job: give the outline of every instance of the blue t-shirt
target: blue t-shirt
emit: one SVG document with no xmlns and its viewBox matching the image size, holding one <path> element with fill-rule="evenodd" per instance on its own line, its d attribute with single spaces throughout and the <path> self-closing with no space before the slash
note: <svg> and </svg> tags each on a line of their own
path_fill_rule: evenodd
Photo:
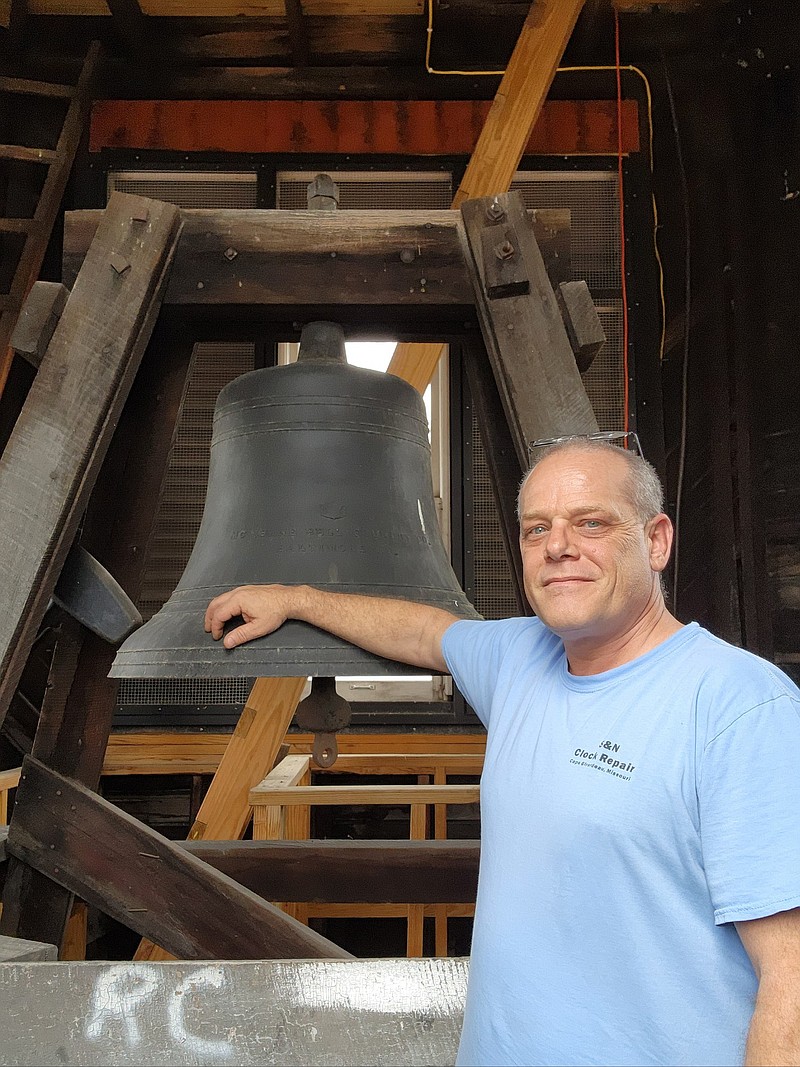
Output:
<svg viewBox="0 0 800 1067">
<path fill-rule="evenodd" d="M 648 653 L 621 667 L 593 676 L 571 676 L 561 640 L 535 618 L 495 622 L 457 621 L 444 634 L 443 653 L 457 684 L 489 730 L 481 789 L 482 851 L 466 1010 L 458 1063 L 462 1065 L 552 1064 L 741 1064 L 757 986 L 755 974 L 733 924 L 800 906 L 800 692 L 780 670 L 690 624 Z"/>
</svg>

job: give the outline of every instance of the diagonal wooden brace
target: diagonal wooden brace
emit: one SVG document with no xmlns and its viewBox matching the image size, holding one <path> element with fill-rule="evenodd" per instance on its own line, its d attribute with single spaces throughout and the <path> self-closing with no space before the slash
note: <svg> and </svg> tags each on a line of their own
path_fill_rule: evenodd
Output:
<svg viewBox="0 0 800 1067">
<path fill-rule="evenodd" d="M 10 853 L 144 936 L 152 937 L 171 951 L 185 959 L 351 958 L 350 954 L 293 919 L 86 788 L 57 773 L 31 757 L 25 758 L 7 845 Z"/>
</svg>

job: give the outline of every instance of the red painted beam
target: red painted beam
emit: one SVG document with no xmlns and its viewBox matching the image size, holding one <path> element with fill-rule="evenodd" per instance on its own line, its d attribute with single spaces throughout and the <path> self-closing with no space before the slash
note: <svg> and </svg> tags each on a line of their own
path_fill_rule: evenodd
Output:
<svg viewBox="0 0 800 1067">
<path fill-rule="evenodd" d="M 150 149 L 252 153 L 438 155 L 471 154 L 492 102 L 488 101 L 196 101 L 103 100 L 93 104 L 89 148 L 95 152 L 105 148 Z M 565 155 L 617 155 L 616 100 L 547 101 L 526 148 L 526 154 Z M 625 154 L 640 150 L 637 101 L 625 100 L 622 107 L 622 143 Z"/>
</svg>

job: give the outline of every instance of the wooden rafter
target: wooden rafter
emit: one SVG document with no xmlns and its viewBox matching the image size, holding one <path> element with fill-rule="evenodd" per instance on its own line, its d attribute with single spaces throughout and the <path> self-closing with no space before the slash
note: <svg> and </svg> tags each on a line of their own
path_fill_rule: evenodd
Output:
<svg viewBox="0 0 800 1067">
<path fill-rule="evenodd" d="M 143 10 L 149 15 L 176 17 L 284 17 L 284 0 L 249 0 L 245 6 L 238 0 L 144 0 Z M 311 16 L 365 15 L 419 16 L 423 9 L 423 0 L 370 0 L 368 7 L 363 0 L 304 0 L 305 12 Z M 679 13 L 690 13 L 699 6 L 710 7 L 720 6 L 726 0 L 603 0 L 608 10 L 613 7 L 621 12 L 645 13 L 656 9 Z M 32 14 L 109 15 L 110 0 L 29 0 L 29 7 Z M 477 6 L 474 1 L 464 6 Z"/>
<path fill-rule="evenodd" d="M 467 199 L 507 192 L 545 100 L 564 50 L 583 6 L 585 0 L 534 0 L 466 171 L 453 202 L 454 209 Z M 436 353 L 430 345 L 424 353 L 415 349 L 414 344 L 399 344 L 387 370 L 404 378 L 422 392 L 430 382 L 441 355 L 441 345 Z"/>
</svg>

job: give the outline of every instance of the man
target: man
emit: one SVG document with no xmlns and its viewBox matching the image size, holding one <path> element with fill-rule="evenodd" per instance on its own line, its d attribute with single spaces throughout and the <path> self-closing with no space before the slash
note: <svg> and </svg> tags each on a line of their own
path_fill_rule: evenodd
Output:
<svg viewBox="0 0 800 1067">
<path fill-rule="evenodd" d="M 666 609 L 660 578 L 668 559 L 673 535 L 655 472 L 642 458 L 605 443 L 575 440 L 551 448 L 527 475 L 519 497 L 525 591 L 538 618 L 483 622 L 456 620 L 445 611 L 409 603 L 329 593 L 304 587 L 243 587 L 210 603 L 205 626 L 218 639 L 226 621 L 241 614 L 246 622 L 224 638 L 227 648 L 272 630 L 288 618 L 303 619 L 389 658 L 450 672 L 489 730 L 481 790 L 482 852 L 467 1001 L 459 1064 L 738 1064 L 800 1064 L 800 692 L 777 668 L 710 635 L 694 623 L 684 627 Z"/>
</svg>

